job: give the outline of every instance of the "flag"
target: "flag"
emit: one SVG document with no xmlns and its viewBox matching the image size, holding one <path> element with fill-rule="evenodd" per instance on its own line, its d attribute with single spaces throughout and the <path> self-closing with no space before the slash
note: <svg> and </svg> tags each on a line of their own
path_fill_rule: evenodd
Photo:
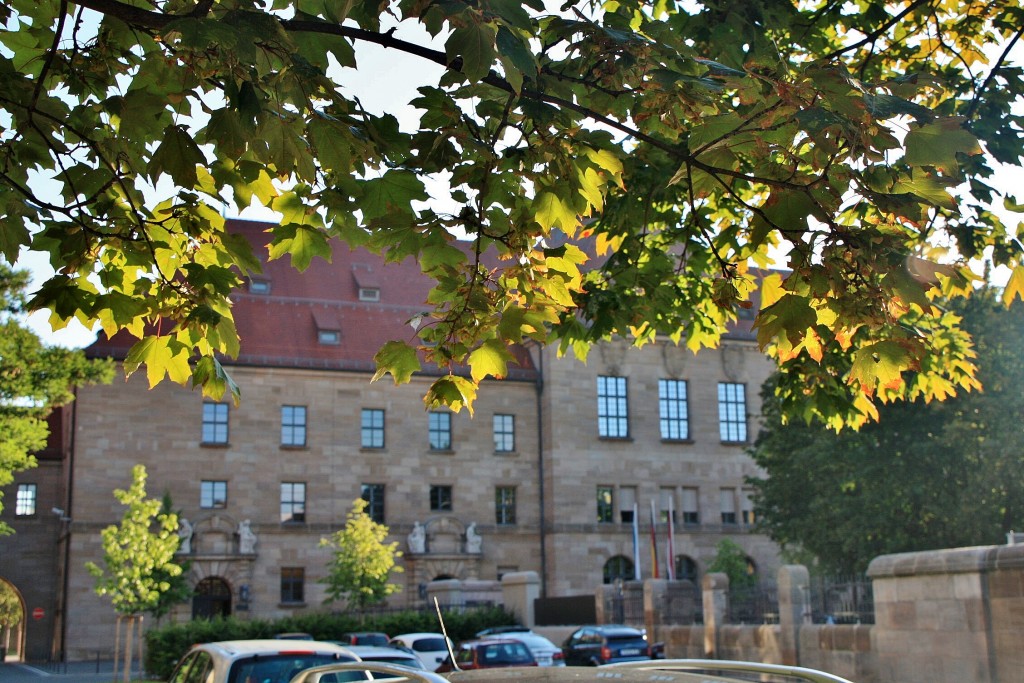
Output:
<svg viewBox="0 0 1024 683">
<path fill-rule="evenodd" d="M 659 578 L 659 572 L 657 546 L 656 531 L 655 503 L 653 499 L 650 501 L 651 523 L 651 562 L 653 578 Z"/>
<path fill-rule="evenodd" d="M 675 580 L 674 561 L 675 554 L 674 545 L 674 513 L 672 496 L 668 501 L 668 518 L 667 545 L 666 572 L 668 580 Z"/>
<path fill-rule="evenodd" d="M 632 533 L 633 537 L 633 542 L 634 580 L 641 580 L 640 565 L 639 535 L 638 524 L 638 510 L 637 505 L 634 501 L 633 508 Z"/>
</svg>

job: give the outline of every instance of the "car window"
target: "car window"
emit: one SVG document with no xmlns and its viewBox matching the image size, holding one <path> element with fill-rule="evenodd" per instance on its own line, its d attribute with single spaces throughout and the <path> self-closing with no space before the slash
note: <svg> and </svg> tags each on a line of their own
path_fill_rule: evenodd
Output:
<svg viewBox="0 0 1024 683">
<path fill-rule="evenodd" d="M 287 683 L 300 672 L 311 667 L 343 661 L 358 661 L 353 658 L 339 654 L 299 653 L 265 655 L 257 655 L 238 660 L 232 663 L 228 676 L 227 683 Z"/>
<path fill-rule="evenodd" d="M 433 652 L 447 650 L 447 645 L 443 638 L 424 638 L 415 641 L 412 645 L 413 649 L 418 652 Z"/>
<path fill-rule="evenodd" d="M 532 657 L 526 648 L 520 643 L 511 643 L 489 644 L 480 647 L 480 659 L 483 664 L 488 665 L 526 663 L 532 662 Z"/>
<path fill-rule="evenodd" d="M 192 665 L 196 660 L 198 652 L 193 652 L 186 655 L 179 663 L 173 672 L 168 682 L 169 683 L 185 683 L 189 671 Z"/>
<path fill-rule="evenodd" d="M 213 680 L 213 660 L 211 655 L 207 652 L 203 651 L 198 651 L 196 655 L 194 662 L 189 670 L 185 683 L 207 683 Z"/>
</svg>

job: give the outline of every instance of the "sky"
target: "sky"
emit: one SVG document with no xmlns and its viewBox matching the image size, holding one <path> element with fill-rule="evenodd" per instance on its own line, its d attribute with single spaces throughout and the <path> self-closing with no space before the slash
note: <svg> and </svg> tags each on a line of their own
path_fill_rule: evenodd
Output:
<svg viewBox="0 0 1024 683">
<path fill-rule="evenodd" d="M 359 70 L 339 67 L 337 79 L 343 89 L 358 93 L 362 105 L 374 113 L 388 112 L 396 116 L 404 128 L 413 129 L 419 119 L 419 111 L 407 104 L 415 95 L 415 88 L 431 80 L 435 82 L 441 71 L 441 67 L 397 51 L 374 45 L 361 45 L 357 54 L 360 66 Z M 49 311 L 39 311 L 28 316 L 27 323 L 47 344 L 69 347 L 83 347 L 95 340 L 95 334 L 77 322 L 55 332 L 48 323 Z M 1024 168 L 999 165 L 993 186 L 1024 201 Z M 16 266 L 30 270 L 33 277 L 30 292 L 53 273 L 45 255 L 23 252 Z M 396 37 L 422 43 L 430 37 L 418 26 L 400 25 L 396 31 Z M 269 210 L 257 208 L 238 214 L 226 208 L 225 216 L 276 221 L 276 216 Z M 1010 214 L 998 206 L 992 209 L 1012 225 L 1024 219 L 1021 214 Z M 1017 64 L 1024 63 L 1024 42 L 1013 51 Z M 1008 273 L 994 273 L 996 284 L 1006 280 Z"/>
</svg>

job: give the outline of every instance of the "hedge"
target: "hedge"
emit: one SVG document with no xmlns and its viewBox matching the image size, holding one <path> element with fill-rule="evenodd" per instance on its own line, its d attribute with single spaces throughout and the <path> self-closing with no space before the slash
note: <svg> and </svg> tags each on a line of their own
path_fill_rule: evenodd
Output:
<svg viewBox="0 0 1024 683">
<path fill-rule="evenodd" d="M 370 616 L 324 613 L 304 614 L 277 620 L 240 620 L 233 617 L 209 620 L 201 619 L 151 630 L 146 633 L 145 667 L 148 674 L 162 680 L 168 679 L 175 665 L 193 644 L 229 640 L 268 638 L 280 633 L 301 632 L 309 634 L 318 640 L 339 640 L 344 633 L 359 631 L 378 631 L 393 635 L 412 632 L 440 632 L 436 614 L 431 611 L 405 611 Z M 443 613 L 447 633 L 455 642 L 468 639 L 484 628 L 517 623 L 515 616 L 500 606 Z"/>
</svg>

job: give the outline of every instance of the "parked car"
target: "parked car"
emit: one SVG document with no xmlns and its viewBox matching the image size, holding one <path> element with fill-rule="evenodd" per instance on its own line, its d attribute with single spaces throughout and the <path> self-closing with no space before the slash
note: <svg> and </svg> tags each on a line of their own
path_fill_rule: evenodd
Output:
<svg viewBox="0 0 1024 683">
<path fill-rule="evenodd" d="M 620 662 L 638 661 L 651 659 L 651 649 L 644 631 L 624 625 L 595 625 L 581 627 L 566 640 L 562 648 L 566 665 L 594 666 Z"/>
<path fill-rule="evenodd" d="M 436 671 L 443 661 L 448 657 L 451 641 L 442 634 L 438 633 L 408 633 L 392 637 L 391 643 L 411 649 L 420 660 L 426 670 L 431 671 Z"/>
<path fill-rule="evenodd" d="M 274 639 L 287 640 L 315 640 L 311 634 L 300 632 L 288 632 L 284 633 L 279 633 L 273 636 Z"/>
<path fill-rule="evenodd" d="M 316 641 L 279 639 L 210 642 L 193 646 L 177 664 L 169 679 L 169 683 L 287 683 L 300 672 L 309 668 L 330 663 L 359 661 L 356 656 L 337 644 Z M 364 671 L 347 672 L 338 681 L 370 680 L 370 676 Z"/>
<path fill-rule="evenodd" d="M 380 662 L 401 665 L 408 668 L 422 671 L 426 670 L 419 658 L 414 652 L 410 652 L 403 648 L 386 646 L 358 645 L 352 645 L 345 647 L 363 662 Z M 396 675 L 383 672 L 379 673 L 370 671 L 374 679 L 391 678 L 399 677 Z"/>
<path fill-rule="evenodd" d="M 504 637 L 516 639 L 525 644 L 536 660 L 538 666 L 565 666 L 564 656 L 562 650 L 548 639 L 523 626 L 502 626 L 485 629 L 477 633 L 477 638 L 485 638 Z"/>
<path fill-rule="evenodd" d="M 390 641 L 389 637 L 386 633 L 380 632 L 354 632 L 343 634 L 339 640 L 342 644 L 374 646 L 383 647 L 388 645 Z"/>
<path fill-rule="evenodd" d="M 439 673 L 449 671 L 517 667 L 534 667 L 538 665 L 530 650 L 521 641 L 510 638 L 489 637 L 484 639 L 462 642 L 455 651 L 454 663 L 450 656 L 437 668 Z"/>
</svg>

